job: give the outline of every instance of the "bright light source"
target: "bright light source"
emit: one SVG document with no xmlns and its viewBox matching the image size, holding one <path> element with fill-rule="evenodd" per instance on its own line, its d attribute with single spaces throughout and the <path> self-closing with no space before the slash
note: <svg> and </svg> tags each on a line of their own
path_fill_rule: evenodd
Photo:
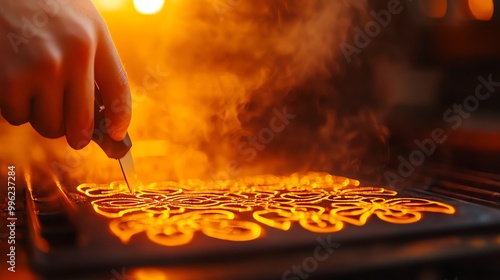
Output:
<svg viewBox="0 0 500 280">
<path fill-rule="evenodd" d="M 485 21 L 489 20 L 493 17 L 494 11 L 494 4 L 493 0 L 469 0 L 469 7 L 472 14 L 476 19 L 481 20 L 485 20 Z"/>
<path fill-rule="evenodd" d="M 137 11 L 143 14 L 153 14 L 157 13 L 162 9 L 164 4 L 164 0 L 133 0 L 134 5 Z"/>
<path fill-rule="evenodd" d="M 117 10 L 123 7 L 125 4 L 127 0 L 92 0 L 92 1 L 99 10 L 104 11 L 110 11 Z"/>
</svg>

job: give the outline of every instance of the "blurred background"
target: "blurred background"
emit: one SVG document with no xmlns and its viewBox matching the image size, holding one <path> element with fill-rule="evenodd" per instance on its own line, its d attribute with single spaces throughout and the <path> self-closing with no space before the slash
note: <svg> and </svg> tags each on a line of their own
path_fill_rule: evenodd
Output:
<svg viewBox="0 0 500 280">
<path fill-rule="evenodd" d="M 406 235 L 391 237 L 397 231 L 369 224 L 388 235 L 373 242 L 369 228 L 351 227 L 342 246 L 347 249 L 321 265 L 318 274 L 327 278 L 333 274 L 352 279 L 366 279 L 376 269 L 382 279 L 405 275 L 420 279 L 456 279 L 458 270 L 461 279 L 493 279 L 498 273 L 498 218 L 500 179 L 500 26 L 500 0 L 265 0 L 93 0 L 108 26 L 129 77 L 133 100 L 133 118 L 129 131 L 133 144 L 132 150 L 140 179 L 145 183 L 193 178 L 226 182 L 247 175 L 267 174 L 282 175 L 294 172 L 321 171 L 352 177 L 384 187 L 405 190 L 402 194 L 418 197 L 437 196 L 457 209 L 456 216 L 450 215 L 442 224 L 431 218 Z M 73 151 L 63 139 L 43 140 L 29 125 L 11 127 L 2 120 L 0 124 L 0 165 L 16 165 L 30 175 L 34 185 L 48 179 L 62 189 L 73 190 L 82 183 L 106 183 L 123 179 L 118 163 L 110 159 L 93 143 L 81 151 Z M 287 249 L 273 251 L 270 255 L 248 256 L 249 264 L 238 258 L 230 264 L 220 261 L 195 263 L 196 269 L 187 266 L 171 267 L 169 273 L 187 279 L 204 279 L 203 269 L 220 272 L 229 280 L 244 270 L 248 275 L 282 275 L 282 267 L 304 259 L 311 250 L 300 247 L 303 251 Z M 164 274 L 154 270 L 136 270 L 139 279 L 164 279 Z M 355 231 L 363 238 L 353 241 L 348 238 Z M 105 232 L 106 224 L 95 230 Z M 105 271 L 103 278 L 109 278 L 109 271 Z M 148 265 L 147 258 L 138 260 Z M 281 266 L 272 267 L 279 259 Z"/>
<path fill-rule="evenodd" d="M 188 0 L 93 0 L 106 21 L 129 76 L 133 97 L 133 119 L 130 129 L 139 175 L 146 182 L 192 178 L 226 180 L 244 175 L 265 173 L 286 174 L 296 171 L 315 170 L 375 178 L 392 165 L 397 167 L 399 154 L 405 157 L 416 147 L 414 141 L 428 137 L 435 128 L 444 128 L 447 138 L 425 162 L 436 162 L 487 171 L 499 171 L 494 159 L 499 151 L 499 95 L 492 91 L 486 100 L 468 100 L 480 83 L 478 76 L 500 81 L 497 64 L 499 57 L 497 0 L 333 1 L 302 1 Z M 94 143 L 82 151 L 72 151 L 63 140 L 45 140 L 36 135 L 28 125 L 17 128 L 9 127 L 4 122 L 1 126 L 2 147 L 0 153 L 2 158 L 56 175 L 70 184 L 92 181 L 108 182 L 120 178 L 119 168 Z M 277 115 L 288 112 L 289 118 L 274 132 L 269 125 Z M 474 112 L 444 114 L 455 104 L 465 105 Z M 394 9 L 387 18 L 384 13 L 390 6 Z"/>
</svg>

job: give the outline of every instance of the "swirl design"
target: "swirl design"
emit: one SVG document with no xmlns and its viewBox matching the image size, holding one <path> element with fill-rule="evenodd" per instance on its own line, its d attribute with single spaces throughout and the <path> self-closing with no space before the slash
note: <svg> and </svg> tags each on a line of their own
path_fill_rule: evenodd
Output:
<svg viewBox="0 0 500 280">
<path fill-rule="evenodd" d="M 200 232 L 209 237 L 230 241 L 249 241 L 259 238 L 264 231 L 263 225 L 286 231 L 296 224 L 309 231 L 319 233 L 330 233 L 342 230 L 346 224 L 364 226 L 371 217 L 375 216 L 386 222 L 396 224 L 408 224 L 417 222 L 422 219 L 423 212 L 453 214 L 456 210 L 451 206 L 440 202 L 419 198 L 404 198 L 396 197 L 397 191 L 371 186 L 360 186 L 360 181 L 325 173 L 311 172 L 304 174 L 295 174 L 285 177 L 268 175 L 242 178 L 234 181 L 213 181 L 189 180 L 177 182 L 155 183 L 143 186 L 135 195 L 129 194 L 125 183 L 115 182 L 109 185 L 84 184 L 77 187 L 78 191 L 92 199 L 92 205 L 96 213 L 111 219 L 109 226 L 111 230 L 123 243 L 127 243 L 135 235 L 144 232 L 151 241 L 164 246 L 181 246 L 191 242 L 196 232 Z"/>
</svg>

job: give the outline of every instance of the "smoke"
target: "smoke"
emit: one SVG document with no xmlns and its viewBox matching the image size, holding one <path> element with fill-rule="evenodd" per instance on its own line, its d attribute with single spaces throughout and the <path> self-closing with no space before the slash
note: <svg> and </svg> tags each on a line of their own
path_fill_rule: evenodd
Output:
<svg viewBox="0 0 500 280">
<path fill-rule="evenodd" d="M 141 16 L 132 13 L 103 13 L 124 63 L 131 82 L 134 102 L 133 121 L 129 131 L 135 146 L 133 150 L 140 177 L 146 182 L 166 179 L 205 178 L 224 179 L 257 173 L 286 173 L 299 170 L 317 170 L 341 173 L 360 171 L 362 166 L 372 158 L 373 143 L 384 143 L 385 128 L 378 122 L 377 108 L 370 93 L 371 84 L 369 70 L 361 58 L 350 64 L 346 62 L 339 47 L 341 43 L 351 40 L 353 27 L 366 17 L 366 0 L 263 0 L 259 1 L 243 0 L 185 0 L 166 2 L 163 13 L 153 16 Z M 83 180 L 109 180 L 119 175 L 116 163 L 104 159 L 95 147 L 79 167 L 71 169 L 71 175 Z M 58 147 L 50 150 L 61 160 L 69 150 Z"/>
</svg>

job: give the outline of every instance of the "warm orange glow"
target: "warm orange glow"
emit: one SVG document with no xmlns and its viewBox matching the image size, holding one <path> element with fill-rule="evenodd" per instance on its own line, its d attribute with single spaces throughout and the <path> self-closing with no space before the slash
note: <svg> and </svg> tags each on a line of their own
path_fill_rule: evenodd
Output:
<svg viewBox="0 0 500 280">
<path fill-rule="evenodd" d="M 493 17 L 494 11 L 494 4 L 493 0 L 469 0 L 469 7 L 472 14 L 476 19 L 481 20 L 487 21 L 491 19 Z"/>
<path fill-rule="evenodd" d="M 134 5 L 137 11 L 143 14 L 155 14 L 162 10 L 164 4 L 164 0 L 133 0 Z"/>
<path fill-rule="evenodd" d="M 259 238 L 265 230 L 262 225 L 286 231 L 296 224 L 309 231 L 319 233 L 330 233 L 342 230 L 346 223 L 358 226 L 365 225 L 371 216 L 375 216 L 384 221 L 396 224 L 406 224 L 418 222 L 425 212 L 452 214 L 456 211 L 452 206 L 435 201 L 418 198 L 396 198 L 397 192 L 379 187 L 359 186 L 359 181 L 323 173 L 309 173 L 304 175 L 296 174 L 287 177 L 265 176 L 248 177 L 230 182 L 205 182 L 198 180 L 157 183 L 142 187 L 135 195 L 128 194 L 126 186 L 122 183 L 114 183 L 110 185 L 85 184 L 78 186 L 78 190 L 93 199 L 92 204 L 96 212 L 104 217 L 111 218 L 110 229 L 123 243 L 127 243 L 136 234 L 145 233 L 151 241 L 164 246 L 181 246 L 191 242 L 196 232 L 200 232 L 210 237 L 228 241 L 249 241 Z M 243 220 L 239 213 L 252 213 L 253 220 Z"/>
<path fill-rule="evenodd" d="M 422 12 L 427 16 L 431 18 L 443 18 L 446 14 L 448 7 L 448 0 L 420 0 L 419 3 Z"/>
<path fill-rule="evenodd" d="M 107 11 L 115 11 L 120 9 L 124 7 L 127 1 L 128 0 L 92 0 L 92 1 L 96 7 L 100 10 Z"/>
<path fill-rule="evenodd" d="M 321 160 L 302 161 L 297 153 L 283 153 L 279 156 L 269 156 L 278 151 L 274 146 L 286 148 L 289 137 L 284 136 L 304 123 L 292 120 L 288 125 L 279 119 L 270 126 L 274 109 L 281 111 L 288 104 L 288 112 L 293 113 L 291 106 L 285 101 L 291 90 L 313 77 L 329 80 L 332 75 L 327 64 L 346 60 L 338 47 L 345 39 L 351 29 L 352 9 L 362 10 L 364 1 L 328 1 L 320 8 L 311 1 L 270 0 L 266 1 L 197 1 L 129 0 L 121 10 L 102 13 L 129 76 L 133 101 L 133 117 L 129 132 L 134 145 L 132 151 L 140 181 L 148 182 L 197 178 L 209 179 L 234 178 L 266 172 L 297 170 L 297 165 L 309 163 L 308 169 L 329 168 L 328 163 L 346 161 L 342 166 L 350 166 L 343 152 L 321 153 Z M 112 181 L 121 177 L 118 165 L 105 157 L 98 147 L 92 144 L 92 150 L 77 164 L 67 172 L 81 182 Z M 364 135 L 366 131 L 357 131 L 344 118 L 341 123 L 336 116 L 318 126 L 317 131 L 300 132 L 295 135 L 307 135 L 321 143 L 321 147 L 347 146 L 357 132 Z M 270 144 L 252 143 L 248 138 L 257 138 L 273 127 L 278 127 Z M 61 151 L 60 146 L 53 149 L 62 159 L 65 166 L 70 165 L 65 158 L 74 159 L 73 151 Z M 145 11 L 142 6 L 157 12 L 156 16 L 143 16 L 136 11 Z M 238 171 L 228 168 L 234 160 L 238 162 Z M 304 136 L 304 148 L 314 146 Z M 314 159 L 315 153 L 303 152 Z M 334 132 L 339 133 L 338 137 L 330 137 Z M 378 127 L 370 122 L 369 127 Z M 365 118 L 371 122 L 374 118 Z M 253 112 L 246 112 L 251 107 Z"/>
<path fill-rule="evenodd" d="M 267 1 L 175 0 L 93 0 L 105 20 L 128 75 L 133 101 L 132 121 L 129 131 L 133 144 L 132 149 L 139 179 L 144 182 L 197 178 L 222 180 L 270 172 L 286 173 L 295 170 L 309 170 L 318 168 L 343 172 L 357 170 L 362 163 L 359 159 L 370 152 L 362 139 L 372 140 L 367 136 L 372 132 L 382 139 L 387 131 L 367 108 L 344 118 L 335 112 L 346 106 L 336 101 L 343 94 L 350 95 L 331 86 L 333 77 L 340 78 L 344 73 L 346 59 L 339 46 L 350 38 L 354 22 L 360 13 L 369 14 L 364 1 L 341 0 L 325 1 L 320 5 L 313 1 L 271 0 Z M 80 182 L 109 182 L 123 178 L 118 163 L 106 157 L 102 150 L 94 143 L 79 151 L 72 150 L 63 139 L 44 139 L 28 124 L 21 127 L 12 127 L 0 119 L 0 156 L 3 160 L 25 166 L 33 165 L 60 178 L 70 178 Z M 311 100 L 310 108 L 301 109 L 302 103 L 293 95 L 300 92 L 305 100 Z M 282 117 L 285 107 L 289 113 L 298 116 L 293 121 Z M 331 93 L 333 102 L 314 102 Z M 137 11 L 149 13 L 158 12 L 152 16 L 144 16 Z M 282 116 L 277 120 L 275 111 Z M 318 114 L 312 117 L 309 110 Z"/>
<path fill-rule="evenodd" d="M 167 276 L 168 275 L 160 270 L 159 270 L 152 268 L 136 268 L 138 269 L 134 269 L 131 271 L 132 279 L 139 280 L 167 280 L 171 279 Z"/>
</svg>

